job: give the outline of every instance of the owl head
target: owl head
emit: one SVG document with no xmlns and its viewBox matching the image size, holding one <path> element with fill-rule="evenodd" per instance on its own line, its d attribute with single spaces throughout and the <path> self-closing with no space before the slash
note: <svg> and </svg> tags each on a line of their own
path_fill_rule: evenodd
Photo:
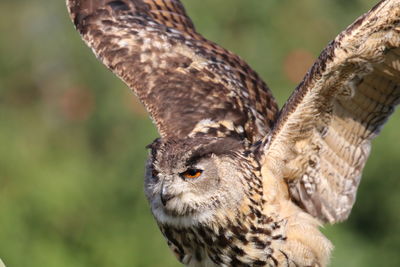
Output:
<svg viewBox="0 0 400 267">
<path fill-rule="evenodd" d="M 245 175 L 252 173 L 251 166 L 244 155 L 244 145 L 239 139 L 228 138 L 201 137 L 203 138 L 190 138 L 183 140 L 157 140 L 150 145 L 151 152 L 146 169 L 145 192 L 150 204 L 154 215 L 160 223 L 184 225 L 188 226 L 206 221 L 224 211 L 232 211 L 238 208 L 240 202 L 245 196 Z"/>
</svg>

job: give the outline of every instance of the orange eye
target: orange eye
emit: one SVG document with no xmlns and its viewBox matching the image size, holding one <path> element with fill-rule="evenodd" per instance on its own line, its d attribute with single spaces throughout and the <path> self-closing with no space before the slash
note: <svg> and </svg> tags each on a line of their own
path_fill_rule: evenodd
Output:
<svg viewBox="0 0 400 267">
<path fill-rule="evenodd" d="M 198 178 L 201 174 L 203 171 L 199 169 L 189 169 L 184 172 L 180 174 L 183 178 L 187 179 L 191 179 Z"/>
</svg>

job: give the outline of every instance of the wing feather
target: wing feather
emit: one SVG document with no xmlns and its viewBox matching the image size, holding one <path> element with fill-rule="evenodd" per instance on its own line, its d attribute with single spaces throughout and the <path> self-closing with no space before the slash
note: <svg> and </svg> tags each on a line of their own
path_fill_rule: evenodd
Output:
<svg viewBox="0 0 400 267">
<path fill-rule="evenodd" d="M 100 60 L 124 81 L 134 91 L 145 106 L 155 122 L 162 137 L 174 137 L 183 138 L 193 133 L 193 130 L 211 134 L 211 127 L 227 128 L 233 132 L 240 132 L 252 142 L 263 137 L 270 129 L 277 115 L 277 105 L 266 85 L 250 67 L 236 55 L 207 40 L 196 31 L 182 4 L 177 0 L 67 0 L 71 17 L 83 38 Z"/>
<path fill-rule="evenodd" d="M 273 130 L 266 138 L 264 144 L 265 165 L 276 175 L 281 177 L 287 181 L 292 199 L 311 214 L 325 221 L 333 223 L 347 218 L 354 203 L 362 172 L 370 151 L 371 140 L 378 135 L 383 125 L 394 110 L 400 99 L 400 0 L 384 0 L 357 20 L 337 37 L 321 54 L 302 82 L 296 89 L 285 105 Z"/>
</svg>

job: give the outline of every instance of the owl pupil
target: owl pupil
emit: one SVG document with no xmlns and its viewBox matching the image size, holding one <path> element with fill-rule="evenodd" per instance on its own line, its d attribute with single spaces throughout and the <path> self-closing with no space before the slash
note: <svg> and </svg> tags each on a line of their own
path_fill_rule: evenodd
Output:
<svg viewBox="0 0 400 267">
<path fill-rule="evenodd" d="M 189 169 L 187 172 L 187 174 L 192 175 L 190 176 L 194 176 L 200 171 L 196 169 Z"/>
</svg>

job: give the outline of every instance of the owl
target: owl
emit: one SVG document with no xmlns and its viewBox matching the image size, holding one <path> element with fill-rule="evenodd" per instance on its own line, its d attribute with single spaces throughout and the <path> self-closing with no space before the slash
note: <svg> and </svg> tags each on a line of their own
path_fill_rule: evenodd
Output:
<svg viewBox="0 0 400 267">
<path fill-rule="evenodd" d="M 149 156 L 146 167 L 145 192 L 158 225 L 169 246 L 179 261 L 187 266 L 327 266 L 333 245 L 318 229 L 322 224 L 340 222 L 348 217 L 353 205 L 363 169 L 369 154 L 372 140 L 379 132 L 400 101 L 400 0 L 383 0 L 342 32 L 326 47 L 280 111 L 268 87 L 255 72 L 241 58 L 208 40 L 198 33 L 179 0 L 66 0 L 72 20 L 83 39 L 101 61 L 130 87 L 147 109 L 161 136 L 148 146 Z"/>
</svg>

